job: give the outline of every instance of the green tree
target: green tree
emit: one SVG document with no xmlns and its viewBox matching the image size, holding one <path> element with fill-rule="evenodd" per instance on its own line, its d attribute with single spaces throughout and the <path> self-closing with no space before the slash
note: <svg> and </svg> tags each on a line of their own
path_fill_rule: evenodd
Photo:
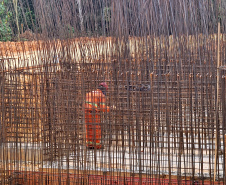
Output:
<svg viewBox="0 0 226 185">
<path fill-rule="evenodd" d="M 24 25 L 23 30 L 21 30 L 21 33 L 23 33 L 23 31 L 30 30 L 34 32 L 35 28 L 35 23 L 36 23 L 35 19 L 35 15 L 34 11 L 33 2 L 30 0 L 26 1 L 28 0 L 20 0 L 18 6 L 18 19 L 19 25 Z"/>
<path fill-rule="evenodd" d="M 7 2 L 8 4 L 7 0 L 1 0 L 0 3 L 0 40 L 2 41 L 6 41 L 11 40 L 12 32 L 11 28 L 10 27 L 10 20 L 12 16 L 12 13 L 7 10 Z"/>
<path fill-rule="evenodd" d="M 19 25 L 18 14 L 18 0 L 13 0 L 13 4 L 15 12 L 15 19 L 18 33 L 18 41 L 19 39 L 20 29 Z"/>
</svg>

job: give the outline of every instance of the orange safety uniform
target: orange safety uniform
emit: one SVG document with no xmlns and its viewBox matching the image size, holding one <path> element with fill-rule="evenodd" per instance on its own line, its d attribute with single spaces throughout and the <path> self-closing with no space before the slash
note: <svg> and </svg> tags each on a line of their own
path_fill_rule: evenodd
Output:
<svg viewBox="0 0 226 185">
<path fill-rule="evenodd" d="M 95 147 L 98 149 L 102 147 L 101 144 L 101 125 L 100 127 L 101 119 L 101 112 L 109 112 L 109 107 L 105 105 L 106 100 L 105 96 L 102 92 L 101 90 L 97 89 L 97 90 L 90 92 L 86 94 L 85 111 L 85 115 L 86 133 L 86 137 L 87 147 Z"/>
</svg>

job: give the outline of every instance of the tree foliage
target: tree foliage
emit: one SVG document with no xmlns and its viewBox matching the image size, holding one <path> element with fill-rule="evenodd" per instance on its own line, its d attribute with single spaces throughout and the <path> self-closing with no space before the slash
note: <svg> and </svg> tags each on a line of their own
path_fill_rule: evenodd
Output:
<svg viewBox="0 0 226 185">
<path fill-rule="evenodd" d="M 210 0 L 192 1 L 194 0 L 182 1 L 178 0 L 172 1 L 164 1 L 148 0 L 146 1 L 136 0 L 52 0 L 0 0 L 0 17 L 1 21 L 0 30 L 0 40 L 5 41 L 19 38 L 18 36 L 26 31 L 32 34 L 50 38 L 90 36 L 107 36 L 122 35 L 126 37 L 131 36 L 135 36 L 150 35 L 154 33 L 158 35 L 184 34 L 207 33 L 215 33 L 217 21 L 219 18 L 222 22 L 226 22 L 226 1 L 221 1 L 221 4 L 217 3 L 219 1 Z"/>
<path fill-rule="evenodd" d="M 0 40 L 2 41 L 6 41 L 11 40 L 12 34 L 12 30 L 10 26 L 10 21 L 12 16 L 12 12 L 8 11 L 7 7 L 8 3 L 8 1 L 4 0 L 2 0 L 0 4 Z"/>
</svg>

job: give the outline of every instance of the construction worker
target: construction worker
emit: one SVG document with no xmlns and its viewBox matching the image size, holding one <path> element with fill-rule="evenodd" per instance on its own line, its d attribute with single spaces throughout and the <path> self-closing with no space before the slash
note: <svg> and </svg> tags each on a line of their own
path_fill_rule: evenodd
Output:
<svg viewBox="0 0 226 185">
<path fill-rule="evenodd" d="M 101 119 L 101 112 L 109 112 L 109 107 L 105 105 L 106 100 L 105 96 L 108 89 L 108 84 L 107 86 L 106 82 L 102 82 L 101 84 L 100 82 L 98 89 L 94 91 L 92 91 L 86 94 L 85 109 L 85 114 L 86 134 L 86 144 L 88 148 L 94 148 L 98 149 L 103 148 L 102 144 L 101 143 L 101 125 L 100 127 Z"/>
</svg>

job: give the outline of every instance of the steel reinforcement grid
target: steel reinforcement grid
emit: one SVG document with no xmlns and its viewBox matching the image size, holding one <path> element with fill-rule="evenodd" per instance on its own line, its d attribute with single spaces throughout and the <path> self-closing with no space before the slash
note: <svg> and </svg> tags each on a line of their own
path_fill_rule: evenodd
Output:
<svg viewBox="0 0 226 185">
<path fill-rule="evenodd" d="M 31 10 L 35 12 L 35 21 L 29 31 L 33 38 L 23 40 L 23 30 L 18 36 L 18 41 L 0 42 L 0 184 L 93 184 L 123 184 L 127 185 L 144 184 L 225 184 L 225 144 L 226 99 L 225 95 L 226 69 L 226 38 L 225 31 L 226 5 L 224 1 L 183 1 L 127 0 L 75 1 L 51 0 L 45 3 L 41 0 L 33 2 Z M 104 102 L 91 102 L 87 98 L 88 93 L 97 90 L 103 81 L 108 85 Z M 29 8 L 30 4 L 19 0 L 19 7 Z M 92 137 L 96 143 L 90 147 L 88 138 Z M 22 23 L 25 18 L 21 8 Z M 92 106 L 87 113 L 87 105 Z M 105 102 L 105 108 L 99 108 Z M 93 119 L 88 121 L 88 115 Z M 95 144 L 102 144 L 100 148 Z"/>
</svg>

